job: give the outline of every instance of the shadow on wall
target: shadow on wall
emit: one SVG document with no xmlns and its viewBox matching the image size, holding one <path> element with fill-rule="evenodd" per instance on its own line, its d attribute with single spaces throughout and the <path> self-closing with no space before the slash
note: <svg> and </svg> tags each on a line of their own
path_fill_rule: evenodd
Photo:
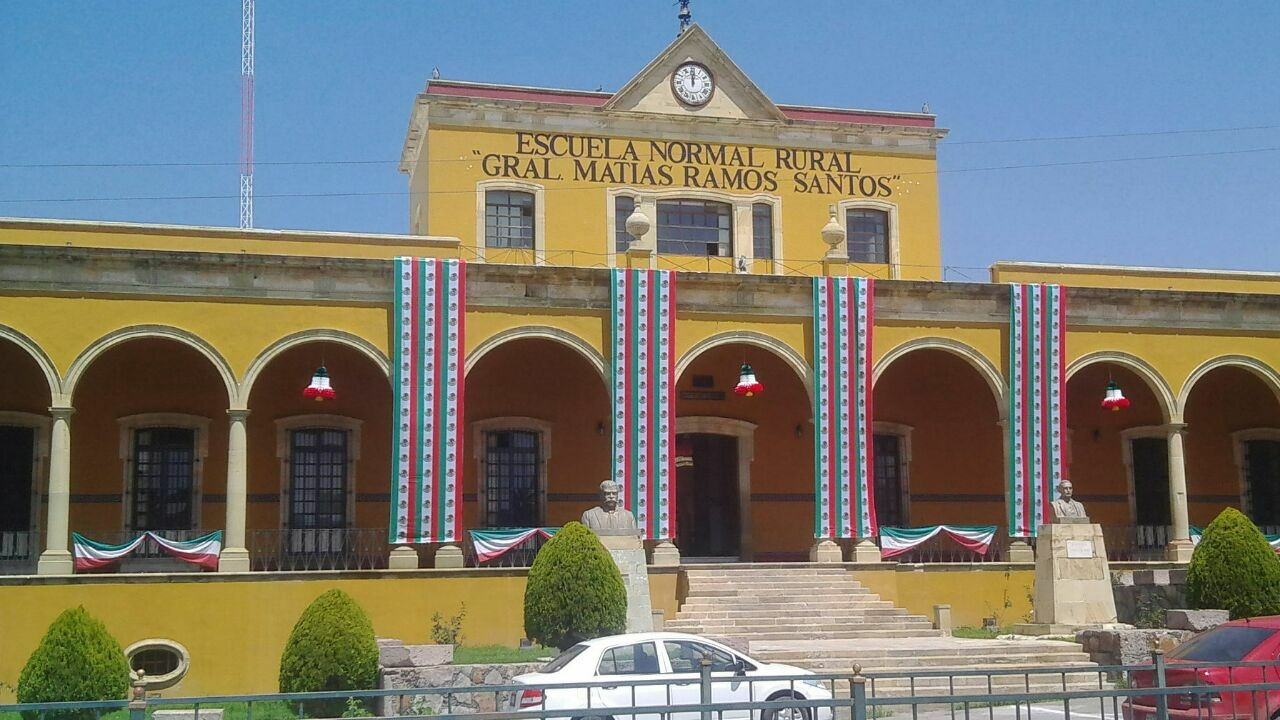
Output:
<svg viewBox="0 0 1280 720">
<path fill-rule="evenodd" d="M 1119 622 L 1133 625 L 1139 628 L 1161 628 L 1165 626 L 1165 611 L 1170 608 L 1186 608 L 1186 569 L 1154 569 L 1150 570 L 1112 571 L 1112 583 Z"/>
</svg>

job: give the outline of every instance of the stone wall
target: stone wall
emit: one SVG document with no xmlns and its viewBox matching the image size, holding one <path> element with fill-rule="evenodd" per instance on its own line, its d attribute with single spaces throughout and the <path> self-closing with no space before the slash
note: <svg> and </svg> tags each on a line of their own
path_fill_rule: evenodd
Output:
<svg viewBox="0 0 1280 720">
<path fill-rule="evenodd" d="M 515 663 L 479 665 L 445 665 L 425 667 L 395 667 L 382 669 L 380 683 L 381 689 L 444 688 L 471 689 L 475 691 L 435 695 L 388 696 L 382 699 L 379 709 L 380 716 L 413 715 L 437 715 L 449 713 L 496 712 L 509 698 L 500 698 L 498 693 L 481 691 L 480 687 L 508 685 L 515 676 L 537 671 L 544 663 Z"/>
<path fill-rule="evenodd" d="M 1142 664 L 1151 660 L 1151 651 L 1158 649 L 1168 651 L 1184 640 L 1196 634 L 1195 631 L 1159 629 L 1118 629 L 1116 630 L 1085 630 L 1077 633 L 1076 639 L 1090 656 L 1091 660 L 1101 665 L 1127 665 Z"/>
<path fill-rule="evenodd" d="M 1136 570 L 1112 570 L 1112 585 L 1119 622 L 1147 628 L 1164 626 L 1164 610 L 1171 608 L 1187 608 L 1185 587 L 1187 571 L 1183 568 Z"/>
</svg>

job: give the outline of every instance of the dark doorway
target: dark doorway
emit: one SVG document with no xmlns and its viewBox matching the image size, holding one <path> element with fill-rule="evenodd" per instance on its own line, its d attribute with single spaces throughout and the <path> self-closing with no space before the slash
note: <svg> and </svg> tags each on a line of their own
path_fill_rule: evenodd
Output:
<svg viewBox="0 0 1280 720">
<path fill-rule="evenodd" d="M 34 429 L 28 427 L 0 426 L 0 496 L 6 500 L 0 506 L 0 531 L 28 531 L 32 528 L 31 507 L 35 436 Z"/>
<path fill-rule="evenodd" d="M 1171 515 L 1168 470 L 1168 441 L 1162 438 L 1138 438 L 1131 440 L 1131 451 L 1136 513 L 1135 524 L 1142 526 L 1165 526 L 1171 524 Z"/>
<path fill-rule="evenodd" d="M 677 436 L 677 525 L 678 543 L 682 556 L 687 558 L 710 557 L 738 557 L 740 553 L 740 507 L 737 446 L 739 440 L 733 436 L 697 433 Z"/>
</svg>

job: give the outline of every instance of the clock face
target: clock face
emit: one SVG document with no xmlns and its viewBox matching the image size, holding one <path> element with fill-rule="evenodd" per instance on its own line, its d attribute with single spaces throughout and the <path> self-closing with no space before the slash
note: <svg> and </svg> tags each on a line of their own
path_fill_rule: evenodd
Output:
<svg viewBox="0 0 1280 720">
<path fill-rule="evenodd" d="M 690 62 L 680 66 L 672 76 L 672 83 L 673 91 L 678 99 L 691 106 L 701 106 L 706 104 L 710 99 L 714 91 L 714 83 L 711 75 L 707 69 L 700 64 Z"/>
</svg>

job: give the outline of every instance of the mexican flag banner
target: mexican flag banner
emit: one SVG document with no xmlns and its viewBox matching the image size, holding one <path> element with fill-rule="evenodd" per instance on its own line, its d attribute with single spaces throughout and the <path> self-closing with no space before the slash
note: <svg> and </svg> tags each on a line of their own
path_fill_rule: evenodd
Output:
<svg viewBox="0 0 1280 720">
<path fill-rule="evenodd" d="M 1065 289 L 1057 285 L 1033 284 L 1014 284 L 1010 286 L 1009 407 L 1009 532 L 1012 537 L 1035 537 L 1038 526 L 1049 520 L 1053 489 L 1064 476 L 1065 396 Z"/>
</svg>

